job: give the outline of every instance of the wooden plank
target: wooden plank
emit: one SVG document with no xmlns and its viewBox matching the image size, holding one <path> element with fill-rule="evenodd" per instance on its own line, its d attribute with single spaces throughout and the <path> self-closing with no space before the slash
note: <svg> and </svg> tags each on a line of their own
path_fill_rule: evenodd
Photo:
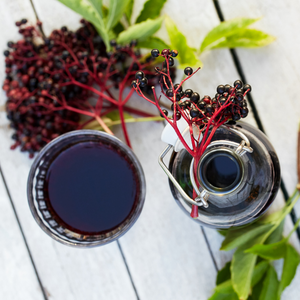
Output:
<svg viewBox="0 0 300 300">
<path fill-rule="evenodd" d="M 300 62 L 299 54 L 300 46 L 300 38 L 296 31 L 299 26 L 299 19 L 298 12 L 300 8 L 300 4 L 297 0 L 285 4 L 268 0 L 263 2 L 256 0 L 244 1 L 237 2 L 233 0 L 221 0 L 220 4 L 226 20 L 231 18 L 243 16 L 255 18 L 263 16 L 262 20 L 258 22 L 256 27 L 269 33 L 276 36 L 277 40 L 272 44 L 264 48 L 258 49 L 236 49 L 246 77 L 253 88 L 252 94 L 261 119 L 267 135 L 275 148 L 281 163 L 282 176 L 290 194 L 292 193 L 297 183 L 296 160 L 297 131 L 298 127 L 300 111 L 300 104 L 297 100 L 297 86 L 299 83 L 300 70 L 296 67 Z M 284 292 L 281 299 L 295 299 L 298 297 L 300 290 L 298 283 L 300 279 L 300 269 L 298 266 L 298 270 L 294 279 L 290 286 Z M 298 237 L 294 233 L 290 241 L 300 252 Z M 292 227 L 291 218 L 287 218 L 285 228 L 285 235 Z M 282 260 L 275 265 L 279 273 L 282 268 Z M 299 218 L 300 214 L 300 203 L 298 203 L 295 208 Z"/>
<path fill-rule="evenodd" d="M 12 131 L 8 126 L 8 122 L 4 113 L 0 113 L 0 138 L 1 142 L 0 153 L 0 161 L 13 200 L 23 228 L 39 274 L 45 289 L 51 299 L 135 299 L 136 296 L 123 260 L 116 243 L 100 248 L 82 251 L 69 248 L 59 244 L 44 234 L 34 221 L 28 207 L 26 193 L 26 183 L 29 170 L 32 161 L 18 150 L 14 152 L 8 149 L 12 142 L 10 138 Z M 0 28 L 5 28 L 0 36 L 1 54 L 5 49 L 7 40 L 17 40 L 19 36 L 13 22 L 25 17 L 34 20 L 34 15 L 29 1 L 1 1 L 0 18 Z M 21 249 L 15 260 L 11 262 L 11 267 L 17 264 L 16 268 L 11 271 L 13 275 L 21 269 L 20 273 L 16 278 L 16 287 L 10 285 L 10 289 L 15 289 L 16 296 L 23 290 L 17 286 L 19 276 L 23 276 L 24 284 L 28 282 L 30 291 L 30 271 L 25 276 L 26 261 L 22 267 L 19 259 L 22 253 Z M 6 95 L 1 91 L 0 98 L 0 106 L 5 103 Z M 6 250 L 1 257 L 2 261 L 7 255 Z M 0 69 L 5 69 L 1 58 Z M 36 296 L 27 298 L 38 299 L 38 293 L 36 290 Z M 2 83 L 4 74 L 2 71 L 0 80 Z M 4 299 L 11 299 L 8 297 L 0 297 Z M 12 240 L 11 247 L 15 245 Z"/>
<path fill-rule="evenodd" d="M 1 220 L 0 225 L 0 238 L 1 242 L 0 255 L 0 294 L 2 299 L 18 300 L 19 299 L 35 299 L 39 300 L 44 299 L 39 283 L 32 264 L 21 233 L 2 179 L 0 176 L 0 216 Z"/>
</svg>

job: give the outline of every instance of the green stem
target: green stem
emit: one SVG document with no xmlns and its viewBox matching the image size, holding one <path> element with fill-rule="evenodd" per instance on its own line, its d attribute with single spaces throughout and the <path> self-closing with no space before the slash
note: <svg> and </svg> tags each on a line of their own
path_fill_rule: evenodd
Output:
<svg viewBox="0 0 300 300">
<path fill-rule="evenodd" d="M 131 118 L 125 119 L 125 123 L 133 123 L 140 122 L 159 121 L 163 121 L 164 119 L 159 116 L 160 117 L 151 117 L 135 118 Z M 98 125 L 100 124 L 99 123 L 94 121 L 90 123 L 85 127 L 83 128 L 88 129 L 98 129 L 103 127 Z M 107 121 L 105 122 L 108 127 L 121 124 L 121 120 L 117 120 L 115 121 Z M 102 119 L 105 121 L 105 118 Z"/>
</svg>

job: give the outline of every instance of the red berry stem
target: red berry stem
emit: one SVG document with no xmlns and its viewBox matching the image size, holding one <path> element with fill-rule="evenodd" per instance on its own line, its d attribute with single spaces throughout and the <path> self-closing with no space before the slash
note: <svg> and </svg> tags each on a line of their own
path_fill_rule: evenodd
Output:
<svg viewBox="0 0 300 300">
<path fill-rule="evenodd" d="M 201 100 L 199 93 L 194 92 L 190 89 L 182 90 L 182 85 L 201 68 L 194 70 L 190 67 L 186 67 L 184 71 L 186 78 L 179 83 L 174 85 L 172 77 L 172 67 L 174 64 L 174 59 L 179 53 L 175 50 L 165 49 L 160 53 L 158 49 L 153 49 L 151 53 L 153 57 L 163 56 L 165 60 L 161 69 L 156 66 L 155 71 L 158 76 L 161 89 L 161 94 L 170 101 L 173 114 L 171 118 L 168 117 L 168 111 L 161 108 L 153 85 L 152 89 L 155 101 L 154 102 L 144 95 L 141 88 L 145 88 L 148 82 L 144 72 L 140 71 L 136 73 L 136 80 L 132 81 L 132 86 L 141 97 L 153 104 L 159 109 L 160 113 L 173 128 L 182 144 L 188 152 L 194 159 L 194 174 L 197 186 L 200 186 L 196 174 L 196 169 L 203 154 L 211 142 L 218 128 L 222 125 L 230 121 L 236 121 L 247 116 L 248 112 L 246 100 L 244 98 L 247 93 L 251 91 L 251 86 L 247 84 L 244 85 L 240 80 L 236 80 L 232 86 L 228 85 L 219 85 L 217 88 L 217 95 L 212 99 L 208 96 L 204 96 Z M 189 128 L 191 143 L 191 148 L 187 143 L 178 128 L 177 122 L 182 116 Z M 191 217 L 198 218 L 198 206 L 192 205 Z M 193 196 L 195 199 L 197 195 L 194 190 Z M 194 129 L 200 131 L 195 135 Z"/>
</svg>

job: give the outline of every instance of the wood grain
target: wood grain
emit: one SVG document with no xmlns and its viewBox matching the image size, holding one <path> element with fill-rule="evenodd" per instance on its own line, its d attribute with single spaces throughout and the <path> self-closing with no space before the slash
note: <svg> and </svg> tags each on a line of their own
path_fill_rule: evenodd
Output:
<svg viewBox="0 0 300 300">
<path fill-rule="evenodd" d="M 185 216 L 176 205 L 169 190 L 166 176 L 157 164 L 158 156 L 165 146 L 159 139 L 163 127 L 161 123 L 141 123 L 128 126 L 134 150 L 141 162 L 144 169 L 147 183 L 147 195 L 145 207 L 140 218 L 134 226 L 120 241 L 127 263 L 139 296 L 141 300 L 161 299 L 165 300 L 198 299 L 208 299 L 215 284 L 216 271 L 203 235 L 198 225 Z M 37 226 L 31 216 L 27 205 L 26 194 L 26 179 L 32 161 L 17 150 L 13 152 L 9 150 L 11 132 L 4 114 L 0 112 L 0 161 L 31 250 L 44 286 L 50 295 L 48 299 L 125 299 L 137 299 L 122 257 L 116 243 L 95 249 L 82 251 L 63 246 L 47 237 Z M 162 11 L 174 19 L 192 47 L 198 48 L 206 33 L 219 23 L 217 15 L 212 1 L 183 1 L 169 0 Z M 201 95 L 207 94 L 214 95 L 217 84 L 224 83 L 232 83 L 239 78 L 228 50 L 216 50 L 201 55 L 205 67 L 185 87 L 199 91 Z M 77 29 L 80 17 L 57 1 L 33 0 L 38 15 L 42 22 L 46 34 L 64 25 L 71 29 Z M 6 0 L 0 3 L 0 13 L 5 12 L 0 20 L 0 28 L 6 27 L 8 32 L 0 37 L 0 50 L 4 51 L 7 40 L 18 38 L 13 22 L 25 16 L 35 20 L 29 1 L 15 0 L 13 4 Z M 275 62 L 268 59 L 268 48 L 250 51 L 242 62 L 250 65 L 252 70 L 248 75 L 248 67 L 246 74 L 250 84 L 258 91 L 262 81 L 260 72 L 266 61 Z M 280 76 L 276 67 L 274 72 L 265 70 L 269 80 L 259 95 L 264 94 L 265 103 L 259 111 L 272 112 L 272 117 L 264 117 L 264 126 L 270 130 L 275 122 L 278 127 L 286 128 L 285 122 L 274 117 L 278 115 L 276 108 L 271 108 L 275 94 L 271 97 L 267 96 L 272 85 L 274 91 L 280 91 L 270 81 Z M 218 267 L 220 268 L 231 258 L 231 253 L 218 251 L 223 238 L 215 230 L 205 229 L 207 237 Z M 251 6 L 236 6 L 230 1 L 221 1 L 221 5 L 228 2 L 236 15 L 246 15 L 255 1 L 251 1 Z M 131 105 L 156 113 L 156 109 L 134 96 L 130 101 Z M 283 196 L 279 194 L 272 208 L 274 210 L 284 205 Z M 284 297 L 291 296 L 299 292 L 294 285 L 285 292 Z M 133 16 L 137 16 L 144 1 L 138 1 L 134 8 Z M 246 121 L 254 126 L 256 124 L 251 112 Z M 287 131 L 279 130 L 281 138 L 288 139 Z M 5 102 L 4 92 L 0 92 L 0 105 Z M 289 231 L 292 225 L 288 218 L 285 230 Z M 168 39 L 163 27 L 158 34 Z M 116 135 L 123 138 L 119 128 L 115 128 Z M 272 29 L 267 23 L 264 28 L 267 32 Z M 299 245 L 297 239 L 293 236 L 294 245 Z M 3 61 L 0 61 L 0 70 L 4 68 Z M 277 149 L 278 139 L 273 143 Z M 0 73 L 0 80 L 3 80 L 3 73 Z"/>
<path fill-rule="evenodd" d="M 0 294 L 2 299 L 18 300 L 19 299 L 28 299 L 39 300 L 44 299 L 39 283 L 32 264 L 22 236 L 3 182 L 0 176 L 0 216 L 1 220 L 0 225 L 0 238 L 1 242 L 0 253 Z"/>
</svg>

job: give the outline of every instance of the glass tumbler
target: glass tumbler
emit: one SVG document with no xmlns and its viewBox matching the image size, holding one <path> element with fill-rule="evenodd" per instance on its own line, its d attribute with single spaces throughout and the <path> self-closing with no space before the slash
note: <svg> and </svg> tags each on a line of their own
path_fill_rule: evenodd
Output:
<svg viewBox="0 0 300 300">
<path fill-rule="evenodd" d="M 140 215 L 144 204 L 146 190 L 145 177 L 140 163 L 131 149 L 117 138 L 106 133 L 92 130 L 80 130 L 67 133 L 58 137 L 45 146 L 37 156 L 34 161 L 29 174 L 27 188 L 28 201 L 30 209 L 35 220 L 41 228 L 46 233 L 55 240 L 65 245 L 81 248 L 100 246 L 116 240 L 126 233 L 134 224 Z M 133 207 L 124 221 L 116 228 L 103 232 L 92 234 L 85 234 L 72 229 L 68 226 L 64 226 L 64 222 L 61 222 L 57 215 L 54 211 L 49 200 L 45 195 L 46 175 L 50 165 L 59 154 L 75 145 L 86 142 L 98 143 L 107 145 L 117 150 L 129 163 L 135 175 L 137 189 Z M 118 189 L 118 183 L 117 181 L 114 188 Z M 114 210 L 108 213 L 114 214 Z M 117 168 L 113 171 L 118 172 Z M 104 199 L 98 199 L 103 201 Z"/>
</svg>

